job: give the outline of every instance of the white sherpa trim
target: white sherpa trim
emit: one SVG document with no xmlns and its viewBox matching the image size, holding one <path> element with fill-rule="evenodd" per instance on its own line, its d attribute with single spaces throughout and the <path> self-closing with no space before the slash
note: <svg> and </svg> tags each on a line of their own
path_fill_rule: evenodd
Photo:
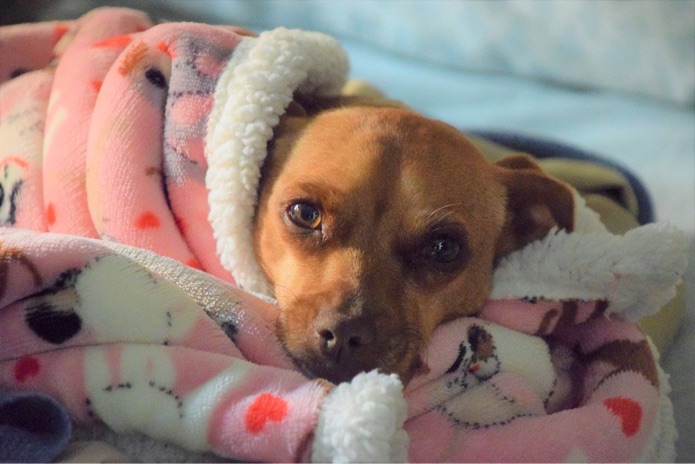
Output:
<svg viewBox="0 0 695 464">
<path fill-rule="evenodd" d="M 574 231 L 587 232 L 607 232 L 607 228 L 601 221 L 599 214 L 587 206 L 584 198 L 579 194 L 577 190 L 568 185 L 573 195 L 574 207 Z"/>
<path fill-rule="evenodd" d="M 407 415 L 407 404 L 403 396 L 403 385 L 395 374 L 387 375 L 373 371 L 357 375 L 350 383 L 341 383 L 327 396 L 322 405 L 312 447 L 312 462 L 407 462 L 408 436 L 402 428 Z"/>
<path fill-rule="evenodd" d="M 684 234 L 674 227 L 664 224 L 649 224 L 629 231 L 624 236 L 617 236 L 607 232 L 567 232 L 554 230 L 545 238 L 533 243 L 503 259 L 495 270 L 491 299 L 534 297 L 556 300 L 574 299 L 585 300 L 607 300 L 609 304 L 608 313 L 619 312 L 634 320 L 655 312 L 675 295 L 675 286 L 679 283 L 687 265 L 686 255 L 687 243 Z"/>
<path fill-rule="evenodd" d="M 279 119 L 292 99 L 294 92 L 322 95 L 338 94 L 347 79 L 348 63 L 346 54 L 335 40 L 323 34 L 280 28 L 263 33 L 257 38 L 244 38 L 234 51 L 217 84 L 206 139 L 206 153 L 208 166 L 206 177 L 210 210 L 209 216 L 222 265 L 231 272 L 238 285 L 249 291 L 267 297 L 273 294 L 255 258 L 252 243 L 252 222 L 257 202 L 257 192 L 261 166 L 267 154 L 266 146 Z"/>
</svg>

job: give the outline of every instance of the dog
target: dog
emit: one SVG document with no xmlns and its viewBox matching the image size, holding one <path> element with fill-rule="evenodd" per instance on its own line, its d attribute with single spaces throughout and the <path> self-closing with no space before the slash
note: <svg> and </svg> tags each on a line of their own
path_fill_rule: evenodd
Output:
<svg viewBox="0 0 695 464">
<path fill-rule="evenodd" d="M 424 348 L 437 326 L 458 317 L 475 314 L 489 296 L 495 263 L 502 257 L 546 235 L 553 227 L 573 230 L 573 198 L 568 186 L 545 175 L 530 157 L 518 153 L 491 165 L 461 132 L 445 123 L 427 118 L 399 105 L 344 97 L 328 103 L 297 105 L 284 116 L 269 147 L 269 155 L 263 166 L 253 233 L 255 253 L 279 304 L 278 335 L 288 354 L 305 374 L 339 383 L 371 369 L 398 374 L 405 383 L 424 367 L 418 353 Z"/>
</svg>

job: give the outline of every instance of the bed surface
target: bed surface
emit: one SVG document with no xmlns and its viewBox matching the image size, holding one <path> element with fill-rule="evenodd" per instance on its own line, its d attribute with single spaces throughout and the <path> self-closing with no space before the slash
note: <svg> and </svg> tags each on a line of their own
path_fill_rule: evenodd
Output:
<svg viewBox="0 0 695 464">
<path fill-rule="evenodd" d="M 545 137 L 589 151 L 626 167 L 641 180 L 651 195 L 657 220 L 670 222 L 686 232 L 690 240 L 689 269 L 686 275 L 686 314 L 671 348 L 661 355 L 663 367 L 670 376 L 676 420 L 680 435 L 677 445 L 678 461 L 695 462 L 695 363 L 691 360 L 695 352 L 695 113 L 692 90 L 695 85 L 693 62 L 685 60 L 685 74 L 676 68 L 670 82 L 680 79 L 680 87 L 674 84 L 666 95 L 655 95 L 657 85 L 618 89 L 613 82 L 572 81 L 565 76 L 537 73 L 517 68 L 499 67 L 490 72 L 479 69 L 468 70 L 454 64 L 446 66 L 435 62 L 459 56 L 450 43 L 428 60 L 414 53 L 408 56 L 386 39 L 387 47 L 379 46 L 369 32 L 392 38 L 401 29 L 403 47 L 430 46 L 426 41 L 413 42 L 412 31 L 427 28 L 437 29 L 446 26 L 436 21 L 446 17 L 446 3 L 434 3 L 432 17 L 425 14 L 402 16 L 372 2 L 356 2 L 363 8 L 359 16 L 354 16 L 355 7 L 335 8 L 336 20 L 326 21 L 328 2 L 300 13 L 281 15 L 286 2 L 261 2 L 255 6 L 233 2 L 167 2 L 167 10 L 159 10 L 155 2 L 109 2 L 157 11 L 164 18 L 182 18 L 240 24 L 260 29 L 281 25 L 326 30 L 340 39 L 350 56 L 353 77 L 363 79 L 384 90 L 390 97 L 404 102 L 425 114 L 466 130 L 504 130 Z M 59 2 L 42 10 L 42 19 L 75 17 L 94 6 L 96 1 Z M 669 2 L 681 18 L 678 25 L 692 46 L 695 34 L 695 1 Z M 602 55 L 602 42 L 586 40 L 576 53 Z M 359 34 L 340 34 L 356 23 L 360 23 Z M 635 8 L 655 8 L 654 2 L 640 2 Z M 623 25 L 615 34 L 631 34 L 630 28 Z M 276 13 L 261 15 L 262 8 L 276 8 Z M 392 13 L 393 17 L 387 22 L 375 18 Z M 612 2 L 600 2 L 598 9 L 611 7 Z M 628 62 L 624 71 L 626 81 L 630 80 Z M 501 17 L 496 27 L 505 28 L 505 20 Z M 395 7 L 411 2 L 386 4 Z M 690 18 L 683 18 L 683 12 L 690 12 Z M 374 22 L 364 20 L 371 13 Z"/>
</svg>

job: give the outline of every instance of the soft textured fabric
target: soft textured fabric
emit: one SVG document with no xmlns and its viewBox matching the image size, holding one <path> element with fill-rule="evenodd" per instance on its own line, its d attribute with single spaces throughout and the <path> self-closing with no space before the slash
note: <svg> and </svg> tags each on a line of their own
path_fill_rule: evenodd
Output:
<svg viewBox="0 0 695 464">
<path fill-rule="evenodd" d="M 229 280 L 233 279 L 216 254 L 217 245 L 209 219 L 208 188 L 213 189 L 211 205 L 221 196 L 222 208 L 233 208 L 229 197 L 241 194 L 218 181 L 206 186 L 207 164 L 220 158 L 204 154 L 205 147 L 235 127 L 229 121 L 208 132 L 207 122 L 213 106 L 213 94 L 222 90 L 216 83 L 238 45 L 246 40 L 243 52 L 234 54 L 244 71 L 226 78 L 235 88 L 239 149 L 249 149 L 248 141 L 256 127 L 255 144 L 263 149 L 297 86 L 312 92 L 339 92 L 346 71 L 345 56 L 332 39 L 315 34 L 283 30 L 272 31 L 257 39 L 240 35 L 239 29 L 188 23 L 169 23 L 152 27 L 143 13 L 124 9 L 100 9 L 61 29 L 63 42 L 53 51 L 58 62 L 55 70 L 41 69 L 19 75 L 0 87 L 2 144 L 0 151 L 4 197 L 0 209 L 0 225 L 4 225 L 108 239 L 143 247 Z M 248 232 L 251 219 L 248 212 L 216 214 L 218 234 L 226 236 L 230 227 Z M 6 48 L 23 45 L 24 36 L 38 27 L 33 25 L 4 28 L 0 40 Z M 26 71 L 24 60 L 3 62 L 9 76 L 19 69 Z M 245 186 L 244 207 L 255 200 L 255 185 Z M 253 64 L 266 71 L 266 80 L 260 82 Z M 228 225 L 244 215 L 249 216 L 238 226 Z M 257 159 L 247 164 L 258 172 Z M 244 54 L 250 49 L 257 50 L 247 60 Z M 217 176 L 225 172 L 224 166 L 217 166 Z M 248 245 L 244 259 L 250 261 Z M 286 67 L 281 60 L 293 60 Z"/>
<path fill-rule="evenodd" d="M 335 43 L 322 36 L 279 30 L 247 40 L 229 28 L 191 24 L 167 24 L 94 42 L 91 47 L 122 47 L 99 86 L 88 128 L 84 188 L 91 221 L 102 240 L 40 232 L 57 222 L 59 196 L 36 195 L 41 183 L 43 149 L 53 145 L 50 121 L 44 130 L 42 115 L 71 111 L 58 86 L 45 84 L 46 71 L 27 73 L 3 85 L 11 122 L 19 125 L 7 135 L 16 142 L 22 130 L 35 129 L 29 151 L 3 156 L 8 195 L 6 224 L 38 230 L 4 229 L 0 234 L 0 331 L 0 386 L 44 391 L 64 404 L 77 423 L 103 422 L 118 432 L 137 431 L 191 449 L 247 460 L 430 460 L 435 455 L 444 460 L 672 460 L 674 436 L 667 382 L 644 335 L 630 320 L 655 311 L 671 297 L 685 267 L 682 236 L 665 226 L 645 226 L 623 236 L 610 235 L 577 195 L 575 208 L 578 230 L 570 235 L 559 230 L 504 260 L 495 274 L 493 296 L 478 318 L 464 318 L 440 327 L 422 354 L 426 366 L 403 393 L 398 378 L 371 372 L 339 386 L 305 378 L 294 370 L 274 335 L 275 307 L 211 276 L 202 256 L 220 265 L 222 278 L 264 293 L 249 247 L 249 231 L 260 167 L 272 128 L 295 91 L 325 93 L 338 92 L 347 71 L 344 57 Z M 64 57 L 87 29 L 86 22 L 134 12 L 102 9 L 76 22 L 72 42 L 62 43 Z M 196 249 L 186 237 L 189 217 L 209 217 L 211 222 L 196 225 L 209 228 L 196 238 L 210 245 Z M 22 85 L 31 97 L 32 111 L 17 110 Z M 588 423 L 573 435 L 558 436 L 561 430 Z M 151 249 L 154 253 L 118 245 L 113 240 Z M 184 204 L 177 203 L 171 191 L 181 187 Z M 210 274 L 199 272 L 180 263 L 204 267 Z"/>
<path fill-rule="evenodd" d="M 635 325 L 620 316 L 650 311 L 642 296 L 629 291 L 639 285 L 645 293 L 655 295 L 654 305 L 669 297 L 684 265 L 679 234 L 659 226 L 645 226 L 622 238 L 599 232 L 553 235 L 531 248 L 510 256 L 495 274 L 495 298 L 486 304 L 478 318 L 463 318 L 440 327 L 423 353 L 424 373 L 414 378 L 403 395 L 397 379 L 370 373 L 334 388 L 325 381 L 306 379 L 294 371 L 273 332 L 276 311 L 268 304 L 206 274 L 150 252 L 78 237 L 9 229 L 0 231 L 4 282 L 0 299 L 0 386 L 41 391 L 61 401 L 78 424 L 102 421 L 118 432 L 136 431 L 198 451 L 211 451 L 231 458 L 261 460 L 406 460 L 424 460 L 637 460 L 672 460 L 674 433 L 666 379 L 660 372 L 647 339 Z M 571 292 L 573 288 L 590 288 L 594 301 L 542 298 L 546 272 L 556 269 L 569 271 L 554 291 Z M 578 257 L 604 243 L 615 253 L 592 259 L 593 266 L 572 268 Z M 535 440 L 536 447 L 518 446 L 521 440 Z"/>
<path fill-rule="evenodd" d="M 126 463 L 132 460 L 113 447 L 105 443 L 97 441 L 76 441 L 71 443 L 57 459 L 58 462 L 65 463 L 106 462 L 112 463 L 121 462 Z"/>
</svg>

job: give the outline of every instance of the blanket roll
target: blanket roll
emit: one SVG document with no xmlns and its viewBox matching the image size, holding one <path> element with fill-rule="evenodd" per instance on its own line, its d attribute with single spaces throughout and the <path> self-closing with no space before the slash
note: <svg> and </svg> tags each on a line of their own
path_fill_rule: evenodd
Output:
<svg viewBox="0 0 695 464">
<path fill-rule="evenodd" d="M 153 26 L 144 13 L 126 9 L 105 8 L 94 10 L 78 20 L 60 25 L 24 25 L 2 30 L 0 38 L 4 51 L 0 79 L 14 78 L 2 85 L 0 116 L 3 143 L 0 152 L 4 196 L 0 209 L 0 225 L 94 237 L 146 248 L 253 290 L 259 285 L 244 269 L 255 266 L 250 235 L 260 169 L 273 128 L 295 93 L 338 94 L 347 76 L 347 61 L 345 53 L 333 39 L 317 33 L 280 29 L 255 36 L 240 28 L 189 23 L 170 23 Z M 44 46 L 27 58 L 17 50 L 38 30 Z"/>
<path fill-rule="evenodd" d="M 153 26 L 146 15 L 138 11 L 123 9 L 116 10 L 100 9 L 87 14 L 76 23 L 68 35 L 63 40 L 64 51 L 54 72 L 52 96 L 50 100 L 50 109 L 47 116 L 43 149 L 43 182 L 45 207 L 43 208 L 48 227 L 53 231 L 91 237 L 98 237 L 87 206 L 87 192 L 85 188 L 87 144 L 91 120 L 102 83 L 111 66 L 126 45 L 126 41 L 112 39 L 145 30 Z"/>
</svg>

